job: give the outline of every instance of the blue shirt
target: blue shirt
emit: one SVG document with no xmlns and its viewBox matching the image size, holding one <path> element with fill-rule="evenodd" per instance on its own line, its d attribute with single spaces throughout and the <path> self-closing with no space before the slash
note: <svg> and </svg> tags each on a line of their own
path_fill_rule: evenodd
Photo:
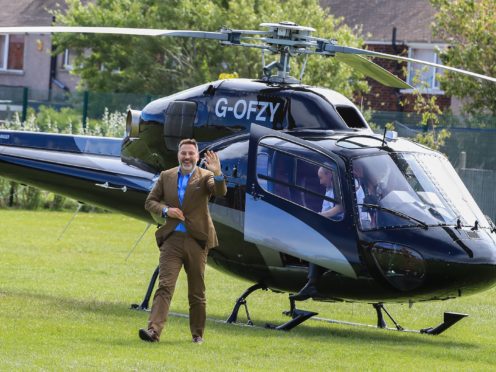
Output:
<svg viewBox="0 0 496 372">
<path fill-rule="evenodd" d="M 191 173 L 184 175 L 181 172 L 179 167 L 178 172 L 178 186 L 177 184 L 178 192 L 178 198 L 181 207 L 183 202 L 186 190 L 189 180 L 196 169 L 196 166 Z M 174 231 L 187 232 L 184 222 L 180 222 Z M 224 182 L 224 177 L 222 174 L 218 176 L 214 176 L 214 180 L 217 182 Z M 165 211 L 165 207 L 162 212 L 162 216 L 166 218 L 164 211 Z"/>
<path fill-rule="evenodd" d="M 191 173 L 187 174 L 182 174 L 179 167 L 178 174 L 178 186 L 177 184 L 178 192 L 178 197 L 180 205 L 181 207 L 183 202 L 186 190 L 189 180 L 196 169 L 196 166 Z M 184 222 L 180 222 L 177 226 L 175 230 L 175 231 L 186 232 L 186 228 Z"/>
</svg>

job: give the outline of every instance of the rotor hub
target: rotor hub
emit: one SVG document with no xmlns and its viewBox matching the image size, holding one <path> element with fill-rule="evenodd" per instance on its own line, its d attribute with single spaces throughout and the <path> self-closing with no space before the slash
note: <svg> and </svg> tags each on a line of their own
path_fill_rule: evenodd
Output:
<svg viewBox="0 0 496 372">
<path fill-rule="evenodd" d="M 278 23 L 261 23 L 260 26 L 268 28 L 269 37 L 264 38 L 266 43 L 269 45 L 282 47 L 284 48 L 289 47 L 290 49 L 305 48 L 309 46 L 308 37 L 316 30 L 310 27 L 301 26 L 293 22 L 285 21 Z"/>
</svg>

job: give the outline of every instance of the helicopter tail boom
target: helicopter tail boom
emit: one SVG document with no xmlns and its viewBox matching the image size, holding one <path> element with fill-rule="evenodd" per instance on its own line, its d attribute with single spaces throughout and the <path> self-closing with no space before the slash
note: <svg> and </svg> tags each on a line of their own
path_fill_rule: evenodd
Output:
<svg viewBox="0 0 496 372">
<path fill-rule="evenodd" d="M 133 217 L 150 222 L 151 217 L 142 207 L 146 195 L 151 187 L 155 174 L 141 170 L 123 163 L 120 158 L 120 139 L 96 137 L 9 131 L 0 131 L 0 176 L 7 178 L 20 183 L 30 185 L 73 198 L 81 202 L 99 206 L 106 209 L 115 210 Z M 122 203 L 121 197 L 122 193 L 126 193 L 126 203 Z"/>
</svg>

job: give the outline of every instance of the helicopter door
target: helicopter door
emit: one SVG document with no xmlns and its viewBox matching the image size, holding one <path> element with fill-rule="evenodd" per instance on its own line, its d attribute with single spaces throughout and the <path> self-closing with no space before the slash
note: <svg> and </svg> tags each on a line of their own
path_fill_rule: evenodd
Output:
<svg viewBox="0 0 496 372">
<path fill-rule="evenodd" d="M 337 162 L 327 155 L 317 146 L 291 136 L 253 124 L 252 123 L 249 146 L 247 184 L 244 229 L 245 240 L 316 264 L 346 276 L 355 278 L 356 274 L 347 258 L 337 246 L 343 246 L 343 233 L 346 229 L 344 206 L 342 201 L 339 182 Z M 333 211 L 333 215 L 323 216 Z"/>
</svg>

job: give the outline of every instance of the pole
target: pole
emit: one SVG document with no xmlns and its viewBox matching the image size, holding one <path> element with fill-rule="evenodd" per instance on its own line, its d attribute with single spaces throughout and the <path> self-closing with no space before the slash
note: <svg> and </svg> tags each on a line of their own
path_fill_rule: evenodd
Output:
<svg viewBox="0 0 496 372">
<path fill-rule="evenodd" d="M 23 123 L 26 122 L 27 118 L 28 99 L 28 88 L 24 86 L 23 91 L 22 112 L 21 122 Z"/>
<path fill-rule="evenodd" d="M 465 169 L 466 167 L 467 159 L 467 155 L 465 151 L 461 151 L 459 155 L 459 168 L 461 169 Z"/>
<path fill-rule="evenodd" d="M 89 92 L 87 91 L 86 90 L 83 94 L 83 104 L 82 123 L 83 129 L 86 129 L 87 125 L 88 106 L 89 98 Z"/>
</svg>

